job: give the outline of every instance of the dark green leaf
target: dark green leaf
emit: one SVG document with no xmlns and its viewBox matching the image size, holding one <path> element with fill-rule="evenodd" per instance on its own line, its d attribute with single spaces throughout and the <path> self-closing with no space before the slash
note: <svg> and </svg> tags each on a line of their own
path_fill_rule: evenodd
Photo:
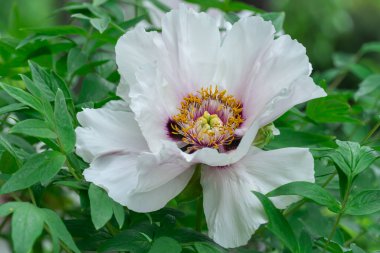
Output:
<svg viewBox="0 0 380 253">
<path fill-rule="evenodd" d="M 67 109 L 65 98 L 61 90 L 59 89 L 56 95 L 54 112 L 56 127 L 56 132 L 58 136 L 59 140 L 64 152 L 67 154 L 72 152 L 74 148 L 75 144 L 75 134 L 73 126 L 72 119 Z"/>
<path fill-rule="evenodd" d="M 14 126 L 11 128 L 10 133 L 15 133 L 22 134 L 39 138 L 46 138 L 50 139 L 57 138 L 57 136 L 53 131 L 49 129 L 47 124 L 44 121 L 35 119 L 28 119 L 18 123 Z"/>
<path fill-rule="evenodd" d="M 86 55 L 78 48 L 74 48 L 69 51 L 67 59 L 67 68 L 70 75 L 74 74 L 77 70 L 87 63 L 87 55 Z"/>
<path fill-rule="evenodd" d="M 374 213 L 380 211 L 380 190 L 368 190 L 360 192 L 352 197 L 349 201 L 346 207 L 345 213 L 347 214 L 354 215 L 366 215 Z"/>
<path fill-rule="evenodd" d="M 105 191 L 97 186 L 93 184 L 91 184 L 88 192 L 90 201 L 91 213 L 91 218 L 94 225 L 96 229 L 99 229 L 105 225 L 111 218 L 113 214 L 113 200 L 109 198 L 109 197 Z"/>
<path fill-rule="evenodd" d="M 56 175 L 63 165 L 65 161 L 65 156 L 58 152 L 54 151 L 46 151 L 46 152 L 35 155 L 28 159 L 20 169 L 12 175 L 10 179 L 2 186 L 1 191 L 2 194 L 6 193 L 11 192 L 29 187 L 38 182 L 45 183 L 47 182 Z"/>
<path fill-rule="evenodd" d="M 175 240 L 171 238 L 167 237 L 161 237 L 153 241 L 153 243 L 148 253 L 180 253 L 182 250 L 181 245 Z"/>
<path fill-rule="evenodd" d="M 287 248 L 289 248 L 292 253 L 299 253 L 299 248 L 297 240 L 293 231 L 286 219 L 285 219 L 281 213 L 272 203 L 266 196 L 258 192 L 253 192 L 262 204 L 269 221 L 267 226 L 270 231 L 278 237 L 283 243 Z"/>
<path fill-rule="evenodd" d="M 328 207 L 331 211 L 335 212 L 339 212 L 340 208 L 340 204 L 328 191 L 316 184 L 311 183 L 307 182 L 292 182 L 287 184 L 283 185 L 272 191 L 267 194 L 268 197 L 272 197 L 284 195 L 296 195 L 304 197 L 313 201 L 320 205 Z"/>
<path fill-rule="evenodd" d="M 135 230 L 125 230 L 103 243 L 98 249 L 99 252 L 114 251 L 129 251 L 132 253 L 146 253 L 150 248 L 151 244 L 146 237 L 141 233 Z"/>
<path fill-rule="evenodd" d="M 73 240 L 71 235 L 60 218 L 56 213 L 51 210 L 47 209 L 41 209 L 43 212 L 44 220 L 47 225 L 49 229 L 49 231 L 53 239 L 53 241 L 57 241 L 59 239 L 63 242 L 72 250 L 76 253 L 80 253 L 80 251 Z"/>
<path fill-rule="evenodd" d="M 45 27 L 29 28 L 25 28 L 22 30 L 32 31 L 38 34 L 51 35 L 60 35 L 58 36 L 67 35 L 71 35 L 69 34 L 76 35 L 86 35 L 86 31 L 84 29 L 77 26 L 55 26 L 51 27 Z"/>
</svg>

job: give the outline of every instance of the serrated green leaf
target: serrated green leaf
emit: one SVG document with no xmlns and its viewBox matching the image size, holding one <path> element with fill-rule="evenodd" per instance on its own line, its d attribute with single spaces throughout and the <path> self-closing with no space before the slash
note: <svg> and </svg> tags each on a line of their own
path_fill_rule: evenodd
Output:
<svg viewBox="0 0 380 253">
<path fill-rule="evenodd" d="M 65 161 L 65 156 L 58 152 L 54 151 L 46 151 L 46 152 L 34 155 L 28 159 L 18 171 L 14 173 L 8 181 L 2 186 L 1 191 L 2 194 L 11 192 L 27 188 L 39 182 L 44 183 L 48 182 L 52 178 L 56 175 L 63 165 Z"/>
<path fill-rule="evenodd" d="M 159 237 L 158 239 L 154 240 L 152 245 L 148 253 L 180 253 L 182 250 L 182 248 L 180 244 L 175 240 L 169 237 Z"/>
<path fill-rule="evenodd" d="M 93 184 L 91 184 L 88 192 L 90 201 L 91 213 L 91 218 L 94 225 L 97 230 L 104 226 L 112 217 L 113 213 L 113 200 L 109 198 L 109 197 L 105 191 L 99 187 Z"/>
<path fill-rule="evenodd" d="M 346 214 L 355 215 L 366 215 L 374 213 L 380 211 L 380 190 L 365 190 L 367 191 L 362 191 L 350 198 L 347 205 L 346 206 L 345 212 Z"/>
<path fill-rule="evenodd" d="M 340 204 L 328 191 L 316 184 L 308 182 L 292 182 L 287 184 L 283 185 L 272 191 L 267 194 L 268 197 L 272 197 L 284 195 L 296 195 L 304 197 L 311 200 L 320 205 L 328 207 L 331 211 L 336 212 L 340 212 Z"/>
<path fill-rule="evenodd" d="M 345 141 L 341 141 L 337 140 L 338 148 L 333 152 L 329 152 L 326 156 L 330 158 L 338 167 L 338 168 L 342 170 L 347 177 L 352 178 L 359 174 L 369 167 L 378 157 L 374 154 L 374 150 L 366 146 L 362 146 L 358 143 Z"/>
<path fill-rule="evenodd" d="M 10 133 L 16 133 L 39 138 L 43 138 L 52 139 L 57 138 L 57 136 L 53 131 L 49 129 L 47 123 L 41 120 L 33 119 L 29 119 L 22 121 L 13 126 L 10 130 Z"/>
<path fill-rule="evenodd" d="M 65 98 L 60 88 L 57 92 L 55 100 L 54 114 L 56 126 L 56 132 L 58 136 L 61 146 L 66 154 L 68 154 L 72 152 L 74 148 L 75 144 L 75 134 L 73 126 L 72 119 L 67 109 Z"/>
<path fill-rule="evenodd" d="M 257 198 L 259 199 L 263 206 L 266 214 L 268 218 L 268 224 L 267 226 L 269 230 L 277 236 L 279 240 L 281 240 L 284 245 L 293 253 L 299 253 L 299 246 L 296 238 L 294 232 L 287 221 L 281 213 L 266 196 L 258 192 L 254 192 Z"/>
<path fill-rule="evenodd" d="M 40 209 L 28 203 L 24 203 L 24 204 L 15 210 L 12 219 L 12 236 L 13 246 L 16 253 L 27 253 L 31 250 L 34 243 L 43 231 L 43 227 L 44 221 Z"/>
</svg>

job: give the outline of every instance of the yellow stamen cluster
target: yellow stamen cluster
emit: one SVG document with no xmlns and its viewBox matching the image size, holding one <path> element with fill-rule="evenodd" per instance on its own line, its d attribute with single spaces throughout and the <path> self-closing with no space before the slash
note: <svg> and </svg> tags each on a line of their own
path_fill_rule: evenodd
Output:
<svg viewBox="0 0 380 253">
<path fill-rule="evenodd" d="M 172 134 L 181 136 L 184 143 L 188 145 L 187 151 L 191 152 L 204 147 L 214 148 L 222 151 L 223 146 L 231 144 L 235 137 L 234 135 L 235 129 L 239 127 L 243 121 L 242 114 L 242 104 L 232 96 L 226 94 L 226 90 L 219 91 L 217 87 L 210 86 L 209 88 L 203 88 L 195 94 L 190 94 L 183 98 L 178 114 L 172 117 L 172 121 L 171 128 Z"/>
</svg>

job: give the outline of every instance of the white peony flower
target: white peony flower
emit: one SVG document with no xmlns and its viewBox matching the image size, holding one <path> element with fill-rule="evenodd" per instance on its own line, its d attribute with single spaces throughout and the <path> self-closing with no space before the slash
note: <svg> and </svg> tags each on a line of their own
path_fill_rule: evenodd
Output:
<svg viewBox="0 0 380 253">
<path fill-rule="evenodd" d="M 162 34 L 155 32 L 146 32 L 141 26 L 129 32 L 120 38 L 116 46 L 116 59 L 123 82 L 119 85 L 117 93 L 126 103 L 111 104 L 101 109 L 85 109 L 77 115 L 81 126 L 76 129 L 77 139 L 76 153 L 91 165 L 83 172 L 86 180 L 104 188 L 112 199 L 137 212 L 151 212 L 163 207 L 183 190 L 193 174 L 196 165 L 201 165 L 201 184 L 203 188 L 203 204 L 210 237 L 222 246 L 229 248 L 246 244 L 256 229 L 267 220 L 260 202 L 251 191 L 258 191 L 265 194 L 281 185 L 295 181 L 305 181 L 314 182 L 313 158 L 308 149 L 292 148 L 264 151 L 252 145 L 258 130 L 266 126 L 295 105 L 327 94 L 309 78 L 311 70 L 304 46 L 286 35 L 274 39 L 275 28 L 260 17 L 246 17 L 237 22 L 222 36 L 214 19 L 206 13 L 197 13 L 184 7 L 166 14 L 162 20 Z M 277 207 L 283 208 L 295 200 L 291 197 L 272 198 Z"/>
</svg>

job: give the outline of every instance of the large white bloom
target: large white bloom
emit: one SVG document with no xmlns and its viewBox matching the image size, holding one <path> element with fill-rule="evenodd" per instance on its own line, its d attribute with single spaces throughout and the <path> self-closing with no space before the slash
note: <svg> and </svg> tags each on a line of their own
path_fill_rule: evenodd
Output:
<svg viewBox="0 0 380 253">
<path fill-rule="evenodd" d="M 325 95 L 324 91 L 313 83 L 309 76 L 311 71 L 309 61 L 303 46 L 286 35 L 274 39 L 274 26 L 259 17 L 246 17 L 237 22 L 222 37 L 217 26 L 217 21 L 207 14 L 183 8 L 167 13 L 162 20 L 162 34 L 155 32 L 147 32 L 141 27 L 126 33 L 116 44 L 116 59 L 122 79 L 117 93 L 126 103 L 112 104 L 100 109 L 85 109 L 77 115 L 81 126 L 77 128 L 77 153 L 91 166 L 83 172 L 86 180 L 104 188 L 111 198 L 137 212 L 148 212 L 158 210 L 183 190 L 193 174 L 195 165 L 202 164 L 201 184 L 203 188 L 203 203 L 210 237 L 224 247 L 235 247 L 246 244 L 255 230 L 266 220 L 261 204 L 251 191 L 266 193 L 279 186 L 294 181 L 314 181 L 313 159 L 308 149 L 293 148 L 265 151 L 251 145 L 259 129 L 277 118 L 295 105 Z M 274 203 L 281 208 L 288 206 L 294 198 L 273 198 Z"/>
</svg>

